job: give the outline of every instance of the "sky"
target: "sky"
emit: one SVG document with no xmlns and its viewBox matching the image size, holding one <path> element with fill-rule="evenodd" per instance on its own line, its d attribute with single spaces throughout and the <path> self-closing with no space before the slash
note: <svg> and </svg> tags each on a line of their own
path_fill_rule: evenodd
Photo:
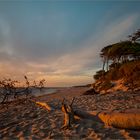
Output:
<svg viewBox="0 0 140 140">
<path fill-rule="evenodd" d="M 117 1 L 113 0 L 85 1 L 81 0 L 73 1 L 64 0 L 62 1 L 56 0 L 52 1 L 18 0 L 20 1 L 12 0 L 1 0 L 0 3 L 0 79 L 6 77 L 22 81 L 24 80 L 23 76 L 27 75 L 30 80 L 38 80 L 45 78 L 47 82 L 47 86 L 67 86 L 88 84 L 93 82 L 93 76 L 97 70 L 102 69 L 102 62 L 99 55 L 102 48 L 112 43 L 127 39 L 127 36 L 140 28 L 140 1 L 128 0 Z"/>
</svg>

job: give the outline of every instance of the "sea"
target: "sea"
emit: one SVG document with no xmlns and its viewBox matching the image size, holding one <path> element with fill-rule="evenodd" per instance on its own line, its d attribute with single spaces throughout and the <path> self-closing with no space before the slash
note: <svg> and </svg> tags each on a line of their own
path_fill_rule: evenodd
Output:
<svg viewBox="0 0 140 140">
<path fill-rule="evenodd" d="M 54 93 L 58 91 L 58 88 L 44 88 L 40 91 L 39 89 L 33 89 L 32 91 L 32 95 L 36 96 L 40 96 Z"/>
<path fill-rule="evenodd" d="M 33 88 L 30 90 L 32 91 L 30 95 L 37 96 L 35 97 L 39 96 L 51 94 L 56 92 L 60 89 L 58 88 L 52 87 L 50 88 L 44 88 L 40 91 L 39 89 Z M 4 94 L 2 88 L 0 88 L 0 103 L 1 103 L 4 97 Z M 12 96 L 8 96 L 8 101 L 11 101 L 16 100 L 13 95 Z M 21 98 L 26 96 L 23 96 L 26 94 L 22 93 L 19 93 L 19 97 L 18 95 L 19 99 L 21 96 Z M 23 89 L 24 88 L 19 88 L 19 91 L 22 91 Z"/>
</svg>

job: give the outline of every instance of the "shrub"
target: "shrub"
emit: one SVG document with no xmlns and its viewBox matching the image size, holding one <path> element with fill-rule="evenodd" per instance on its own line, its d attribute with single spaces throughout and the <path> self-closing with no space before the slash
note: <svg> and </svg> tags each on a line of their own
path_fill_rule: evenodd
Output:
<svg viewBox="0 0 140 140">
<path fill-rule="evenodd" d="M 113 85 L 112 84 L 110 81 L 105 81 L 100 85 L 99 90 L 99 91 L 103 90 L 107 91 L 108 89 L 112 88 Z"/>
<path fill-rule="evenodd" d="M 101 70 L 97 71 L 95 75 L 92 77 L 96 80 L 99 80 L 100 79 L 105 75 L 105 71 L 104 70 Z"/>
</svg>

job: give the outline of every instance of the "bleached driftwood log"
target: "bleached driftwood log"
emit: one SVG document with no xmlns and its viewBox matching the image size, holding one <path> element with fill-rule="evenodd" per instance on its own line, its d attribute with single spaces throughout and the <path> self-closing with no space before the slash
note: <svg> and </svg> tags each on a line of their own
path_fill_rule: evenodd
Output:
<svg viewBox="0 0 140 140">
<path fill-rule="evenodd" d="M 48 110 L 49 111 L 53 111 L 55 109 L 49 105 L 45 102 L 40 102 L 35 100 L 37 99 L 28 99 L 29 101 L 35 104 Z"/>
<path fill-rule="evenodd" d="M 63 124 L 62 129 L 67 129 L 71 127 L 72 123 L 74 123 L 75 119 L 74 118 L 74 114 L 73 110 L 72 105 L 74 101 L 74 99 L 73 97 L 71 104 L 69 105 L 63 102 L 66 100 L 64 99 L 63 98 L 62 105 L 61 109 L 64 114 L 64 126 Z"/>
<path fill-rule="evenodd" d="M 103 112 L 99 113 L 98 117 L 106 124 L 104 125 L 116 127 L 118 128 L 131 129 L 140 129 L 140 114 L 139 112 L 123 113 L 119 113 L 115 112 L 109 113 L 108 113 Z"/>
<path fill-rule="evenodd" d="M 81 118 L 87 119 L 91 119 L 98 122 L 102 122 L 106 125 L 104 126 L 110 126 L 118 128 L 129 129 L 140 130 L 140 113 L 139 111 L 131 112 L 126 112 L 122 113 L 112 112 L 108 113 L 102 112 L 87 112 L 79 110 L 75 110 L 77 111 L 74 111 L 74 115 L 76 115 L 80 117 Z"/>
<path fill-rule="evenodd" d="M 36 104 L 42 107 L 43 107 L 49 111 L 55 110 L 46 103 L 44 102 L 35 102 Z"/>
</svg>

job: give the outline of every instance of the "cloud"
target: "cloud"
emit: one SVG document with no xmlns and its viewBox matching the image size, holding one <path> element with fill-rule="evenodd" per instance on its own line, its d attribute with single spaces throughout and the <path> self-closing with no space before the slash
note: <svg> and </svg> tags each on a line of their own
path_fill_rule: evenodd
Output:
<svg viewBox="0 0 140 140">
<path fill-rule="evenodd" d="M 129 34 L 126 34 L 134 27 L 137 20 L 139 18 L 138 15 L 132 15 L 117 19 L 107 25 L 102 25 L 102 27 L 99 27 L 99 32 L 95 33 L 85 40 L 80 43 L 81 44 L 76 44 L 75 48 L 70 46 L 75 44 L 70 44 L 66 47 L 53 48 L 44 46 L 47 44 L 37 42 L 29 42 L 23 38 L 24 39 L 19 38 L 15 39 L 16 38 L 11 36 L 11 31 L 10 26 L 3 20 L 5 22 L 0 22 L 0 29 L 2 29 L 1 34 L 4 38 L 5 43 L 1 45 L 0 50 L 0 72 L 2 77 L 7 76 L 13 76 L 18 79 L 22 79 L 23 75 L 26 74 L 32 79 L 46 78 L 48 81 L 48 85 L 53 86 L 58 85 L 58 86 L 78 84 L 84 84 L 92 82 L 92 76 L 97 70 L 101 68 L 101 62 L 99 57 L 99 53 L 101 48 L 111 43 L 117 42 Z M 69 49 L 67 48 L 69 45 Z"/>
<path fill-rule="evenodd" d="M 58 70 L 57 69 L 54 73 L 60 74 L 66 74 L 68 75 L 72 73 L 76 73 L 76 75 L 78 71 L 80 74 L 85 72 L 89 70 L 93 70 L 94 72 L 94 69 L 101 67 L 101 63 L 98 61 L 100 61 L 99 54 L 101 48 L 111 43 L 117 42 L 121 40 L 120 39 L 124 38 L 125 35 L 135 24 L 135 23 L 138 18 L 138 16 L 136 15 L 132 15 L 122 19 L 120 19 L 111 24 L 111 25 L 103 30 L 101 34 L 100 32 L 100 36 L 99 38 L 95 40 L 94 37 L 95 37 L 93 34 L 93 37 L 80 47 L 82 48 L 75 51 L 71 53 L 67 53 L 61 56 L 61 57 L 54 61 L 49 64 L 49 67 L 57 68 Z"/>
</svg>

